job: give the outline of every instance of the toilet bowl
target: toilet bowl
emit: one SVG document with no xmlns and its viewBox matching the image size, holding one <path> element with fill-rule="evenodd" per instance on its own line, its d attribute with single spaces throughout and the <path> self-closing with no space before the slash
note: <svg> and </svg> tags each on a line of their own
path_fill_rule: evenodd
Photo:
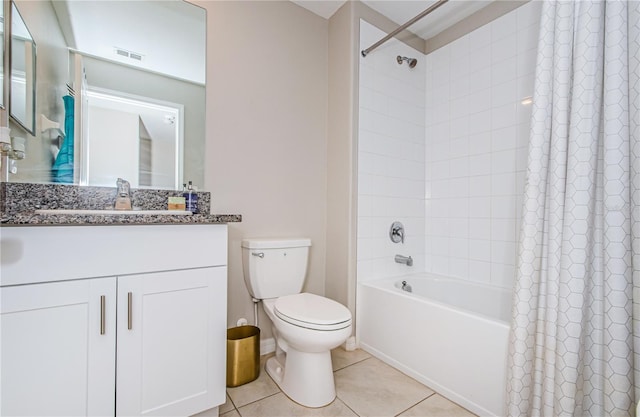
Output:
<svg viewBox="0 0 640 417">
<path fill-rule="evenodd" d="M 266 370 L 286 395 L 296 402 L 308 407 L 322 407 L 332 402 L 336 396 L 330 350 L 345 342 L 352 332 L 352 323 L 350 311 L 337 302 L 313 294 L 304 293 L 263 301 L 264 310 L 273 323 L 276 335 L 276 355 L 267 361 Z M 316 310 L 305 308 L 296 311 L 291 305 L 287 305 L 286 316 L 282 311 L 283 300 L 286 304 L 307 303 L 316 307 L 321 305 L 329 310 L 329 314 L 321 314 L 327 310 Z"/>
<path fill-rule="evenodd" d="M 266 371 L 288 397 L 300 404 L 309 407 L 322 407 L 332 402 L 336 397 L 330 350 L 345 342 L 352 332 L 352 317 L 350 311 L 340 303 L 318 295 L 301 292 L 306 274 L 309 247 L 311 243 L 309 239 L 246 239 L 242 241 L 244 278 L 249 292 L 254 299 L 262 301 L 264 310 L 271 321 L 276 347 L 276 354 L 266 362 Z"/>
</svg>

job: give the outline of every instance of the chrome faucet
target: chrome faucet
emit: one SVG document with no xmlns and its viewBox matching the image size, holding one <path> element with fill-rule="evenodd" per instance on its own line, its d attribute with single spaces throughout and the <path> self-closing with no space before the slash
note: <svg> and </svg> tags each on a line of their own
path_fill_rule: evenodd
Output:
<svg viewBox="0 0 640 417">
<path fill-rule="evenodd" d="M 407 256 L 400 255 L 398 254 L 397 256 L 396 254 L 394 259 L 396 263 L 405 264 L 410 267 L 413 265 L 413 260 L 411 256 L 405 257 Z"/>
<path fill-rule="evenodd" d="M 117 178 L 117 188 L 116 199 L 114 207 L 115 210 L 131 210 L 132 208 L 131 198 L 130 191 L 130 183 L 122 178 Z"/>
</svg>

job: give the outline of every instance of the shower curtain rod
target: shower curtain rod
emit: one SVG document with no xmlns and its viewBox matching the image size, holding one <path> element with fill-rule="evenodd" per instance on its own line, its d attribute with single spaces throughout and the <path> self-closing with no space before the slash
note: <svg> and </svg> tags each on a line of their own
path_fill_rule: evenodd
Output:
<svg viewBox="0 0 640 417">
<path fill-rule="evenodd" d="M 372 51 L 399 33 L 415 23 L 435 10 L 448 1 L 449 0 L 438 0 L 437 2 L 413 18 L 404 24 L 400 26 L 395 30 L 387 35 L 383 38 L 368 48 L 361 51 L 362 56 L 365 57 Z"/>
</svg>

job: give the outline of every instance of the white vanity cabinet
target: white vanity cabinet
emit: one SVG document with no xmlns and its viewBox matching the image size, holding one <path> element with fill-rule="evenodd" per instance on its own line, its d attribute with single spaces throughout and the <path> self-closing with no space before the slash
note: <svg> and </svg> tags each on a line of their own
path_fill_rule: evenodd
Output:
<svg viewBox="0 0 640 417">
<path fill-rule="evenodd" d="M 192 415 L 224 402 L 226 367 L 214 366 L 226 353 L 226 303 L 222 300 L 214 301 L 222 296 L 226 299 L 226 267 L 215 267 L 127 276 L 118 279 L 117 380 L 116 414 L 120 416 L 145 415 Z"/>
<path fill-rule="evenodd" d="M 1 376 L 0 412 L 4 416 L 24 415 L 45 416 L 114 415 L 116 342 L 116 278 L 102 278 L 96 279 L 28 285 L 0 288 L 1 324 L 0 328 L 1 346 L 0 370 Z"/>
<path fill-rule="evenodd" d="M 16 227 L 0 229 L 0 313 L 1 374 L 0 411 L 2 415 L 102 415 L 106 416 L 163 415 L 191 415 L 217 406 L 225 402 L 227 242 L 227 225 L 162 225 L 158 226 L 106 226 Z"/>
</svg>

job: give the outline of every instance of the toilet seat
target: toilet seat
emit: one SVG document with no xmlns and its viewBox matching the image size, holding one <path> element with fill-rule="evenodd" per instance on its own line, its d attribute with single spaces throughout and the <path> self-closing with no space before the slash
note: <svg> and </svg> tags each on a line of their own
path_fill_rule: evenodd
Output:
<svg viewBox="0 0 640 417">
<path fill-rule="evenodd" d="M 302 293 L 280 297 L 275 301 L 273 310 L 276 316 L 284 321 L 296 326 L 315 330 L 330 331 L 343 329 L 350 326 L 352 317 L 350 312 L 346 307 L 339 303 L 324 297 L 308 293 Z"/>
</svg>

